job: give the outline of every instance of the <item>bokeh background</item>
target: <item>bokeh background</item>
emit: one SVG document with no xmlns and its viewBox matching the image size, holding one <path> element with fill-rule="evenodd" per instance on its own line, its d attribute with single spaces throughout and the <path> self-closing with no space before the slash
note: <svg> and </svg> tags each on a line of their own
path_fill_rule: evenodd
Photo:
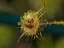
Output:
<svg viewBox="0 0 64 48">
<path fill-rule="evenodd" d="M 64 48 L 64 37 L 61 33 L 61 35 L 57 35 L 58 33 L 57 31 L 56 35 L 48 33 L 47 32 L 46 34 L 44 30 L 43 33 L 44 31 L 43 38 L 32 40 L 34 39 L 28 39 L 22 38 L 19 43 L 17 42 L 19 37 L 20 37 L 21 33 L 19 28 L 18 30 L 17 22 L 19 19 L 18 18 L 23 15 L 23 14 L 29 10 L 33 10 L 36 11 L 44 6 L 46 8 L 43 10 L 46 10 L 46 12 L 43 17 L 47 20 L 50 21 L 54 21 L 55 20 L 59 21 L 60 20 L 64 20 L 64 0 L 0 0 L 0 48 Z M 64 26 L 62 27 L 61 25 L 61 29 L 64 28 Z M 54 32 L 56 31 L 51 30 Z M 60 31 L 59 30 L 60 33 L 59 34 L 62 32 Z"/>
</svg>

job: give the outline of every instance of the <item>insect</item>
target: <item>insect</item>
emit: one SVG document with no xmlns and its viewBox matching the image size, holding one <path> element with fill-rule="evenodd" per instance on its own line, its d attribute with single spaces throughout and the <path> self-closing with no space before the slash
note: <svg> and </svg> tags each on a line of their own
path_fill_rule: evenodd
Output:
<svg viewBox="0 0 64 48">
<path fill-rule="evenodd" d="M 20 27 L 21 29 L 22 34 L 19 39 L 18 42 L 24 35 L 29 37 L 30 36 L 35 37 L 33 38 L 38 38 L 38 34 L 37 36 L 38 33 L 41 37 L 41 31 L 38 30 L 42 27 L 41 26 L 52 24 L 64 24 L 64 21 L 58 21 L 60 22 L 57 21 L 49 22 L 43 19 L 42 17 L 46 12 L 47 11 L 42 12 L 44 8 L 41 8 L 41 9 L 35 12 L 36 11 L 31 11 L 31 10 L 24 14 L 24 16 L 20 17 L 20 22 L 18 22 L 18 25 L 22 26 Z"/>
</svg>

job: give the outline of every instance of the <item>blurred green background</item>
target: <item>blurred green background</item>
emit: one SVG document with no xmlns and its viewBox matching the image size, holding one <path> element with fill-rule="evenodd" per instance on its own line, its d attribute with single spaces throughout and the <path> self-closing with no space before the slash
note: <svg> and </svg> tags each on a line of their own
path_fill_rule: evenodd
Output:
<svg viewBox="0 0 64 48">
<path fill-rule="evenodd" d="M 8 24 L 8 23 L 4 23 L 0 22 L 0 44 L 0 48 L 64 48 L 64 36 L 56 36 L 55 34 L 55 36 L 51 34 L 44 33 L 43 38 L 44 39 L 40 38 L 40 40 L 38 39 L 34 40 L 30 40 L 30 38 L 28 41 L 25 39 L 23 37 L 19 43 L 17 41 L 21 34 L 19 29 L 16 27 L 18 26 L 12 25 L 14 22 L 14 20 L 12 23 Z M 36 11 L 44 6 L 46 8 L 43 10 L 46 10 L 46 12 L 43 17 L 49 21 L 60 20 L 64 20 L 64 0 L 0 0 L 0 12 L 5 12 L 6 13 L 7 12 L 13 14 L 17 14 L 16 17 L 18 16 L 22 16 L 23 14 L 29 10 L 33 10 Z M 15 17 L 15 15 L 12 15 L 9 14 L 9 15 L 4 14 L 6 15 L 1 15 L 0 13 L 1 16 L 0 17 L 2 17 L 0 20 L 1 21 L 2 18 L 5 22 L 8 21 L 4 18 L 8 16 L 10 17 L 6 18 L 11 22 L 11 21 L 13 18 L 13 16 Z"/>
</svg>

